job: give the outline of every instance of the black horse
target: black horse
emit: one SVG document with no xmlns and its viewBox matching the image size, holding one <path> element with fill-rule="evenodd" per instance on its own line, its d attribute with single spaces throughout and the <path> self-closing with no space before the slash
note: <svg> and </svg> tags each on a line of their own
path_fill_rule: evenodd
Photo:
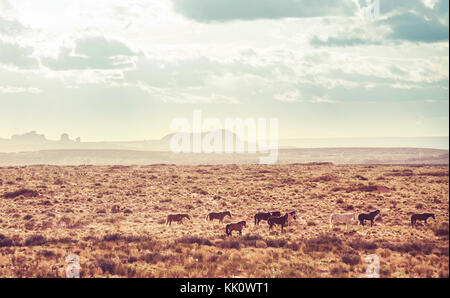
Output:
<svg viewBox="0 0 450 298">
<path fill-rule="evenodd" d="M 377 210 L 369 213 L 363 213 L 358 215 L 358 219 L 361 225 L 364 226 L 364 221 L 366 220 L 370 220 L 371 224 L 372 227 L 373 225 L 374 219 L 380 212 L 381 211 Z"/>
<path fill-rule="evenodd" d="M 428 219 L 430 217 L 432 217 L 434 220 L 435 218 L 435 214 L 431 213 L 424 213 L 422 214 L 413 214 L 411 217 L 411 226 L 415 226 L 417 220 L 423 220 L 426 224 Z"/>
<path fill-rule="evenodd" d="M 267 221 L 270 217 L 274 216 L 277 217 L 281 216 L 281 212 L 277 211 L 276 212 L 258 213 L 254 216 L 254 221 L 255 225 L 259 225 L 259 223 L 262 219 L 263 220 Z"/>
<path fill-rule="evenodd" d="M 284 216 L 280 217 L 275 217 L 273 216 L 268 219 L 269 229 L 270 230 L 272 230 L 272 227 L 275 225 L 280 225 L 281 227 L 281 231 L 283 231 L 284 226 L 286 226 L 288 222 L 289 217 L 293 217 L 296 218 L 295 215 L 289 214 L 291 213 L 286 213 Z"/>
</svg>

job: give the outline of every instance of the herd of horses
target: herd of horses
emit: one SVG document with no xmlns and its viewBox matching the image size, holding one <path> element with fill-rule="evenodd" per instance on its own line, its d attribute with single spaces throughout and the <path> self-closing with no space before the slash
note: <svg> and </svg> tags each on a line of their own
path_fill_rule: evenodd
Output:
<svg viewBox="0 0 450 298">
<path fill-rule="evenodd" d="M 284 227 L 289 225 L 289 222 L 297 219 L 297 215 L 296 211 L 287 212 L 283 215 L 278 210 L 273 212 L 261 212 L 254 215 L 254 224 L 258 226 L 261 221 L 267 221 L 270 230 L 277 225 L 281 226 L 281 231 L 283 231 Z M 342 214 L 338 213 L 333 213 L 330 217 L 330 228 L 331 230 L 336 223 L 345 223 L 347 230 L 352 221 L 358 221 L 360 225 L 364 226 L 366 221 L 370 221 L 370 225 L 373 226 L 375 217 L 380 214 L 380 210 L 376 210 L 368 213 L 362 213 L 356 216 L 356 213 L 346 213 Z M 225 231 L 227 236 L 231 236 L 233 231 L 237 231 L 241 236 L 243 228 L 247 226 L 246 221 L 239 221 L 241 222 L 226 224 Z M 435 214 L 431 213 L 423 213 L 421 214 L 413 214 L 411 217 L 411 226 L 416 226 L 418 221 L 424 221 L 426 224 L 429 217 L 435 219 Z M 214 212 L 210 213 L 206 216 L 206 220 L 212 221 L 216 219 L 222 224 L 224 219 L 227 215 L 231 219 L 231 211 L 225 211 L 223 212 Z M 166 224 L 170 226 L 173 221 L 175 222 L 182 223 L 184 218 L 191 219 L 188 214 L 172 214 L 167 217 Z"/>
<path fill-rule="evenodd" d="M 352 220 L 358 220 L 363 227 L 366 221 L 370 221 L 370 225 L 373 226 L 374 220 L 377 215 L 380 214 L 380 210 L 376 210 L 369 213 L 361 213 L 356 218 L 356 213 L 344 213 L 346 214 L 333 213 L 330 217 L 330 229 L 334 227 L 332 226 L 337 223 L 345 223 L 347 229 Z M 429 217 L 435 219 L 435 214 L 431 213 L 423 213 L 421 214 L 412 214 L 411 219 L 411 226 L 416 226 L 418 220 L 424 221 L 426 224 Z"/>
</svg>

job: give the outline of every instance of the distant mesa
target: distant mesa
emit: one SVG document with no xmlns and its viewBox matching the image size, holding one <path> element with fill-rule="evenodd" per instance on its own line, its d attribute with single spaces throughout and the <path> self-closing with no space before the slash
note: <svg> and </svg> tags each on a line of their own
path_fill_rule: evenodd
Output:
<svg viewBox="0 0 450 298">
<path fill-rule="evenodd" d="M 12 136 L 11 139 L 12 141 L 23 142 L 33 143 L 34 142 L 47 142 L 52 140 L 47 139 L 45 135 L 43 134 L 39 134 L 35 131 L 31 131 L 20 135 L 18 134 Z M 60 142 L 81 142 L 81 139 L 78 137 L 75 141 L 70 139 L 69 135 L 67 133 L 63 133 L 60 137 Z"/>
<path fill-rule="evenodd" d="M 231 137 L 233 140 L 238 139 L 238 136 L 234 133 L 228 130 L 216 130 L 214 131 L 198 133 L 181 132 L 177 133 L 171 133 L 161 138 L 161 141 L 168 142 L 170 142 L 172 137 L 176 135 L 177 134 L 183 135 L 187 135 L 191 138 L 196 135 L 201 135 L 202 138 L 206 136 L 207 134 L 212 133 L 221 133 L 223 138 L 224 138 L 227 136 Z"/>
<path fill-rule="evenodd" d="M 13 135 L 11 138 L 12 141 L 27 142 L 43 142 L 48 141 L 45 136 L 46 135 L 41 134 L 37 134 L 37 132 L 36 131 L 32 131 L 21 135 Z"/>
</svg>

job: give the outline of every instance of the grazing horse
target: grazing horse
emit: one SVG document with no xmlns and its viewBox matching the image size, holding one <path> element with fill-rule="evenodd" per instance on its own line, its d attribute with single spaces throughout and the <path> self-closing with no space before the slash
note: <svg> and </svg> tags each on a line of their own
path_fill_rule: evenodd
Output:
<svg viewBox="0 0 450 298">
<path fill-rule="evenodd" d="M 267 221 L 270 217 L 274 216 L 277 217 L 281 216 L 281 212 L 277 211 L 276 212 L 258 213 L 254 216 L 254 221 L 255 225 L 259 225 L 259 223 L 261 220 L 265 220 Z"/>
<path fill-rule="evenodd" d="M 225 216 L 229 216 L 231 219 L 231 213 L 228 211 L 224 211 L 226 212 L 214 213 L 209 213 L 206 217 L 207 220 L 213 221 L 214 219 L 218 219 L 220 223 L 222 223 Z"/>
<path fill-rule="evenodd" d="M 381 211 L 377 210 L 369 213 L 362 213 L 358 215 L 358 219 L 361 225 L 364 226 L 364 221 L 366 220 L 370 220 L 371 222 L 371 226 L 373 226 L 374 219 L 380 212 Z"/>
<path fill-rule="evenodd" d="M 232 231 L 238 231 L 242 236 L 242 231 L 243 227 L 246 227 L 246 221 L 240 221 L 242 222 L 227 224 L 226 227 L 226 233 L 228 236 L 232 236 Z"/>
<path fill-rule="evenodd" d="M 182 223 L 182 221 L 184 218 L 191 219 L 189 215 L 187 214 L 170 214 L 172 215 L 168 215 L 167 219 L 166 224 L 170 226 L 172 221 L 176 221 L 180 223 Z"/>
<path fill-rule="evenodd" d="M 411 217 L 411 226 L 415 226 L 417 220 L 423 220 L 426 224 L 428 219 L 430 217 L 432 217 L 434 220 L 435 218 L 435 214 L 431 213 L 424 213 L 422 214 L 413 214 Z"/>
<path fill-rule="evenodd" d="M 356 220 L 356 214 L 354 213 L 344 213 L 346 214 L 333 213 L 330 217 L 330 229 L 334 228 L 333 227 L 333 224 L 340 223 L 345 223 L 346 225 L 347 230 L 348 230 L 348 226 L 351 222 L 352 220 Z"/>
<path fill-rule="evenodd" d="M 292 221 L 297 219 L 297 215 L 296 211 L 292 211 L 287 214 L 289 214 L 287 224 L 288 227 Z"/>
<path fill-rule="evenodd" d="M 296 218 L 295 215 L 291 215 L 290 213 L 286 213 L 284 216 L 280 217 L 275 217 L 273 216 L 268 219 L 269 229 L 270 230 L 272 230 L 272 227 L 275 225 L 281 225 L 281 231 L 283 231 L 284 226 L 287 225 L 289 218 Z"/>
</svg>

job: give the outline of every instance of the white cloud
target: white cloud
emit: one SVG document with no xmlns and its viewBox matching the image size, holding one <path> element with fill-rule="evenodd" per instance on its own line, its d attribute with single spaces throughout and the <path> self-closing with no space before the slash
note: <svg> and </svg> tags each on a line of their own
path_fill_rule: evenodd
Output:
<svg viewBox="0 0 450 298">
<path fill-rule="evenodd" d="M 301 95 L 299 91 L 297 90 L 293 91 L 291 91 L 280 94 L 275 95 L 275 99 L 282 102 L 286 102 L 290 103 L 295 102 L 299 102 L 301 101 L 300 97 Z"/>
<path fill-rule="evenodd" d="M 26 88 L 26 87 L 7 86 L 0 86 L 0 93 L 11 94 L 20 93 L 24 93 L 37 94 L 43 92 L 40 89 L 31 87 Z"/>
</svg>

